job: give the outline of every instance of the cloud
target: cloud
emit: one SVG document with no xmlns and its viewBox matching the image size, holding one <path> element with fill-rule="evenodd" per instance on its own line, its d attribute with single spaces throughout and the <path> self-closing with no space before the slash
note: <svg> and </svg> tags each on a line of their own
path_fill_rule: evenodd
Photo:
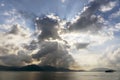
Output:
<svg viewBox="0 0 120 80">
<path fill-rule="evenodd" d="M 119 65 L 120 59 L 120 48 L 118 48 L 112 52 L 110 56 L 109 54 L 108 58 L 111 60 L 109 61 L 113 61 L 111 62 L 115 64 L 115 66 L 120 67 L 120 63 Z"/>
<path fill-rule="evenodd" d="M 112 2 L 109 2 L 105 5 L 103 5 L 100 7 L 100 11 L 105 12 L 112 10 L 116 5 L 117 3 L 117 1 L 111 1 Z"/>
<path fill-rule="evenodd" d="M 75 45 L 77 49 L 84 49 L 88 47 L 89 43 L 76 43 Z"/>
<path fill-rule="evenodd" d="M 49 65 L 57 67 L 67 67 L 65 68 L 72 66 L 75 62 L 70 54 L 68 53 L 66 45 L 60 43 L 55 41 L 56 42 L 47 41 L 49 42 L 42 42 L 41 48 L 37 53 L 32 55 L 33 58 L 36 59 L 41 60 L 40 66 L 41 65 Z"/>
<path fill-rule="evenodd" d="M 120 64 L 119 65 L 120 59 L 120 48 L 119 47 L 120 45 L 116 45 L 112 46 L 109 46 L 106 50 L 106 52 L 102 55 L 100 59 L 101 61 L 100 60 L 101 64 L 104 64 L 104 66 L 115 68 L 117 69 L 118 68 L 119 70 Z"/>
<path fill-rule="evenodd" d="M 13 24 L 15 25 L 12 25 L 10 29 L 6 34 L 10 35 L 11 34 L 15 35 L 19 35 L 23 37 L 27 37 L 31 35 L 29 32 L 29 29 L 22 26 L 18 24 Z"/>
<path fill-rule="evenodd" d="M 120 23 L 116 23 L 115 26 L 116 30 L 120 30 Z"/>
<path fill-rule="evenodd" d="M 66 0 L 61 0 L 62 3 L 66 2 L 64 1 Z"/>
<path fill-rule="evenodd" d="M 3 64 L 4 62 L 4 65 L 11 66 L 23 66 L 31 62 L 32 62 L 32 58 L 28 55 L 24 54 L 26 53 L 21 53 L 20 50 L 17 55 L 13 54 L 9 54 L 5 56 L 0 56 L 0 60 L 1 60 Z M 22 50 L 22 52 L 23 52 L 23 51 Z"/>
<path fill-rule="evenodd" d="M 12 66 L 20 66 L 30 63 L 32 60 L 32 58 L 30 58 L 30 54 L 31 52 L 23 47 L 24 44 L 29 44 L 29 43 L 31 40 L 31 34 L 28 29 L 25 29 L 27 28 L 21 26 L 17 24 L 15 25 L 8 25 L 4 26 L 6 25 L 1 25 L 2 27 L 1 29 L 5 31 L 2 32 L 1 30 L 0 35 L 0 40 L 1 38 L 0 43 L 0 61 L 2 61 L 2 64 Z"/>
<path fill-rule="evenodd" d="M 89 31 L 94 33 L 95 32 L 96 32 L 102 28 L 102 26 L 100 25 L 103 25 L 99 23 L 98 20 L 99 18 L 94 15 L 93 16 L 81 18 L 76 21 L 76 22 L 71 25 L 70 26 L 69 30 L 71 31 L 84 32 L 88 32 Z"/>
<path fill-rule="evenodd" d="M 38 43 L 37 43 L 39 47 L 39 48 L 38 52 L 32 55 L 33 58 L 38 60 L 39 61 L 40 61 L 39 65 L 49 65 L 57 67 L 66 67 L 66 68 L 71 66 L 76 63 L 75 62 L 74 60 L 67 50 L 68 47 L 67 42 L 68 41 L 63 40 L 58 32 L 60 32 L 60 29 L 62 29 L 60 22 L 60 21 L 59 17 L 55 16 L 51 14 L 52 15 L 41 16 L 43 17 L 37 17 L 36 20 L 36 28 L 37 26 L 36 30 L 38 35 Z"/>
<path fill-rule="evenodd" d="M 8 34 L 18 34 L 19 30 L 17 25 L 13 25 L 13 26 L 11 30 L 11 32 L 10 30 Z"/>
<path fill-rule="evenodd" d="M 103 25 L 108 23 L 107 22 L 101 15 L 101 16 L 95 13 L 98 11 L 102 11 L 104 12 L 112 10 L 115 6 L 115 3 L 112 3 L 111 0 L 103 0 L 105 1 L 97 0 L 88 0 L 91 2 L 87 6 L 86 5 L 81 13 L 82 14 L 77 15 L 75 19 L 71 20 L 71 22 L 67 22 L 66 20 L 62 20 L 57 16 L 53 14 L 42 16 L 36 18 L 35 21 L 36 26 L 33 29 L 34 23 L 34 21 L 32 26 L 30 21 L 33 21 L 33 20 L 36 16 L 37 15 L 27 13 L 23 11 L 18 11 L 14 9 L 10 11 L 7 11 L 3 12 L 4 16 L 9 17 L 6 21 L 6 22 L 11 24 L 6 24 L 0 25 L 0 63 L 5 65 L 16 66 L 26 65 L 30 64 L 35 63 L 39 65 L 49 65 L 57 67 L 65 67 L 65 68 L 73 66 L 77 63 L 76 62 L 80 64 L 80 66 L 84 67 L 91 67 L 89 66 L 95 67 L 93 66 L 98 67 L 102 65 L 102 66 L 110 64 L 113 65 L 112 63 L 116 64 L 118 66 L 117 62 L 119 62 L 119 55 L 116 53 L 119 53 L 119 49 L 114 52 L 111 52 L 103 58 L 101 58 L 102 53 L 104 53 L 104 51 L 99 52 L 99 51 L 104 48 L 101 47 L 106 46 L 110 43 L 108 42 L 114 40 L 114 32 L 120 30 L 119 23 L 117 24 L 113 27 L 109 25 Z M 115 14 L 110 15 L 113 17 L 118 16 L 119 12 L 115 12 L 117 13 Z M 28 28 L 30 24 L 31 25 L 31 29 L 33 32 L 32 34 Z M 78 8 L 78 5 L 73 8 Z M 27 21 L 28 19 L 28 23 L 26 23 Z M 108 56 L 107 59 L 105 57 Z M 29 25 L 27 24 L 30 23 Z M 112 55 L 113 57 L 110 56 Z M 35 28 L 35 32 L 34 31 Z"/>
<path fill-rule="evenodd" d="M 81 14 L 76 17 L 77 18 L 73 20 L 69 26 L 69 30 L 72 31 L 73 31 L 77 32 L 75 31 L 80 32 L 85 32 L 89 31 L 95 33 L 102 29 L 102 27 L 104 24 L 104 23 L 99 21 L 101 21 L 101 18 L 104 19 L 104 18 L 100 17 L 102 16 L 96 14 L 96 13 L 100 8 L 101 6 L 105 5 L 111 1 L 112 0 L 103 0 L 105 1 L 97 0 L 93 0 L 95 1 L 91 1 L 88 6 L 85 6 L 85 7 L 81 13 Z"/>
<path fill-rule="evenodd" d="M 108 28 L 109 33 L 111 33 L 115 35 L 117 31 L 119 34 L 120 28 L 120 23 L 118 23 L 120 22 L 116 23 L 113 25 L 109 27 L 111 28 Z"/>
<path fill-rule="evenodd" d="M 75 62 L 74 60 L 67 50 L 67 44 L 65 44 L 65 41 L 60 37 L 58 33 L 59 29 L 59 22 L 58 24 L 59 19 L 55 16 L 49 15 L 46 16 L 48 17 L 44 17 L 37 19 L 36 24 L 37 22 L 36 30 L 39 31 L 35 33 L 38 35 L 39 36 L 33 35 L 34 33 L 31 33 L 28 28 L 20 25 L 21 24 L 7 25 L 0 25 L 1 27 L 0 29 L 5 31 L 2 32 L 2 30 L 0 35 L 1 39 L 0 44 L 1 42 L 0 49 L 0 62 L 1 60 L 2 64 L 12 66 L 21 66 L 30 64 L 34 63 L 39 62 L 39 65 L 49 65 L 59 67 L 67 67 L 65 68 L 72 66 Z M 5 36 L 4 37 L 4 38 L 1 37 Z M 3 27 L 4 26 L 6 27 Z M 53 39 L 50 39 L 51 38 Z M 39 61 L 36 61 L 37 60 Z"/>
<path fill-rule="evenodd" d="M 32 30 L 33 28 L 34 30 L 34 19 L 36 16 L 37 15 L 31 12 L 29 12 L 19 9 L 21 10 L 14 8 L 7 9 L 6 6 L 4 10 L 3 8 L 3 11 L 0 13 L 1 15 L 0 14 L 1 18 L 0 20 L 2 21 L 1 24 L 5 25 L 3 24 L 8 25 L 6 24 L 11 25 L 20 24 L 22 26 L 27 27 Z"/>
<path fill-rule="evenodd" d="M 39 52 L 34 55 L 33 54 L 33 58 L 39 59 L 39 58 L 44 56 L 45 55 L 49 54 L 50 52 L 52 54 L 56 49 L 57 51 L 58 45 L 58 43 L 56 42 L 42 42 L 41 49 L 38 51 Z"/>
<path fill-rule="evenodd" d="M 110 25 L 107 29 L 106 26 L 104 26 L 104 27 L 100 32 L 99 30 L 98 34 L 90 34 L 89 32 L 87 33 L 88 32 L 84 33 L 81 32 L 77 33 L 73 33 L 63 34 L 62 37 L 63 39 L 67 40 L 69 44 L 71 47 L 69 48 L 69 52 L 72 56 L 75 61 L 82 67 L 87 69 L 98 67 L 110 67 L 107 65 L 108 61 L 107 60 L 103 60 L 103 58 L 101 61 L 101 56 L 103 56 L 104 51 L 105 53 L 105 48 L 108 46 L 110 46 L 110 44 L 115 44 L 111 41 L 114 41 L 115 37 L 114 39 L 114 31 L 110 31 L 112 30 L 108 29 L 112 27 Z M 106 54 L 108 54 L 107 52 Z"/>
<path fill-rule="evenodd" d="M 101 27 L 99 23 L 98 22 L 99 18 L 95 15 L 94 14 L 97 10 L 97 8 L 98 10 L 101 4 L 101 2 L 99 1 L 93 1 L 95 2 L 91 2 L 91 6 L 89 6 L 80 14 L 82 15 L 79 15 L 75 21 L 70 25 L 69 30 L 72 31 L 83 31 L 81 30 L 85 31 L 89 31 L 88 30 L 92 31 L 93 30 L 98 31 Z"/>
<path fill-rule="evenodd" d="M 6 5 L 3 3 L 1 3 L 0 6 L 3 7 Z"/>
<path fill-rule="evenodd" d="M 74 52 L 73 50 L 74 54 L 70 54 L 74 57 L 73 58 L 76 62 L 77 64 L 78 62 L 78 66 L 79 64 L 81 68 L 82 67 L 84 69 L 92 69 L 97 67 L 101 67 L 103 65 L 99 65 L 100 63 L 99 59 L 100 59 L 101 54 L 98 53 L 98 54 L 93 51 L 89 51 L 85 49 L 82 49 L 78 51 L 77 49 L 77 53 L 75 49 Z"/>
<path fill-rule="evenodd" d="M 42 40 L 51 38 L 54 39 L 60 39 L 58 32 L 59 27 L 58 29 L 59 26 L 58 21 L 54 19 L 50 18 L 48 17 L 50 16 L 47 16 L 39 18 L 36 20 L 37 27 L 37 30 L 41 31 L 41 32 L 38 38 L 40 39 L 38 40 L 44 39 Z"/>
<path fill-rule="evenodd" d="M 95 0 L 89 0 L 89 2 L 93 2 Z"/>
<path fill-rule="evenodd" d="M 116 18 L 120 17 L 120 9 L 114 13 L 111 14 L 109 18 Z"/>
<path fill-rule="evenodd" d="M 88 32 L 84 33 L 81 32 L 77 33 L 73 33 L 75 32 L 60 35 L 62 38 L 63 39 L 67 41 L 70 46 L 74 46 L 72 45 L 76 46 L 74 44 L 78 43 L 78 44 L 76 45 L 81 46 L 79 45 L 78 45 L 80 42 L 80 44 L 84 45 L 85 44 L 87 45 L 85 47 L 102 45 L 108 41 L 113 39 L 114 38 L 114 34 L 113 31 L 107 31 L 107 32 L 105 31 L 109 29 L 108 28 L 100 31 L 96 34 L 92 34 Z M 87 44 L 88 42 L 88 46 Z"/>
<path fill-rule="evenodd" d="M 25 49 L 33 51 L 37 49 L 38 47 L 38 42 L 35 40 L 30 40 L 32 41 L 28 44 L 23 44 L 23 46 Z"/>
<path fill-rule="evenodd" d="M 4 47 L 0 46 L 0 55 L 4 55 L 8 54 L 9 50 Z"/>
</svg>

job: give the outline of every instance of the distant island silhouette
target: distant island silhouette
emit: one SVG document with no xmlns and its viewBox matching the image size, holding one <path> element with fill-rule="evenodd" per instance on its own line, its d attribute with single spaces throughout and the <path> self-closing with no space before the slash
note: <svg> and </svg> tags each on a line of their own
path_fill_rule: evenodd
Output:
<svg viewBox="0 0 120 80">
<path fill-rule="evenodd" d="M 89 70 L 92 72 L 104 72 L 108 73 L 112 72 L 116 72 L 117 71 L 112 69 L 106 68 L 96 68 Z"/>
<path fill-rule="evenodd" d="M 73 70 L 65 68 L 58 68 L 46 65 L 46 66 L 30 65 L 26 65 L 28 66 L 17 67 L 13 66 L 0 66 L 0 71 L 46 71 L 46 72 L 48 71 L 51 72 L 49 71 L 60 72 L 58 71 L 63 72 L 75 72 L 86 71 L 84 70 Z"/>
</svg>

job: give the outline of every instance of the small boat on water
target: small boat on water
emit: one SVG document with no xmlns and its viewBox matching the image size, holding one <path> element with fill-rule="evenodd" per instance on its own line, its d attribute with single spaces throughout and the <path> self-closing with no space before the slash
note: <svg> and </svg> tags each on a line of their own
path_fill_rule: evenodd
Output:
<svg viewBox="0 0 120 80">
<path fill-rule="evenodd" d="M 115 72 L 115 70 L 107 70 L 104 72 L 108 73 Z"/>
</svg>

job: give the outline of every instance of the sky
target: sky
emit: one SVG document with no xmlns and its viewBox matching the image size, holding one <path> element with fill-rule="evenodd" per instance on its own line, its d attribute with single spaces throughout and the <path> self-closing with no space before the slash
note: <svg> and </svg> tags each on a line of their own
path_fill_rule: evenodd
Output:
<svg viewBox="0 0 120 80">
<path fill-rule="evenodd" d="M 13 66 L 22 66 L 34 64 L 41 66 L 48 65 L 56 67 L 62 67 L 74 69 L 82 69 L 103 68 L 103 67 L 107 68 L 120 69 L 120 33 L 120 0 L 47 0 L 49 1 L 41 0 L 0 0 L 0 65 Z"/>
</svg>

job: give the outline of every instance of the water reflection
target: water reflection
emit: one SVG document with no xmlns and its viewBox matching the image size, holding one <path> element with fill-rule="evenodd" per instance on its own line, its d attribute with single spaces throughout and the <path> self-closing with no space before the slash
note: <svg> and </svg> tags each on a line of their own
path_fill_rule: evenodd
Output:
<svg viewBox="0 0 120 80">
<path fill-rule="evenodd" d="M 0 80 L 120 80 L 120 73 L 109 73 L 95 72 L 0 72 Z"/>
</svg>

